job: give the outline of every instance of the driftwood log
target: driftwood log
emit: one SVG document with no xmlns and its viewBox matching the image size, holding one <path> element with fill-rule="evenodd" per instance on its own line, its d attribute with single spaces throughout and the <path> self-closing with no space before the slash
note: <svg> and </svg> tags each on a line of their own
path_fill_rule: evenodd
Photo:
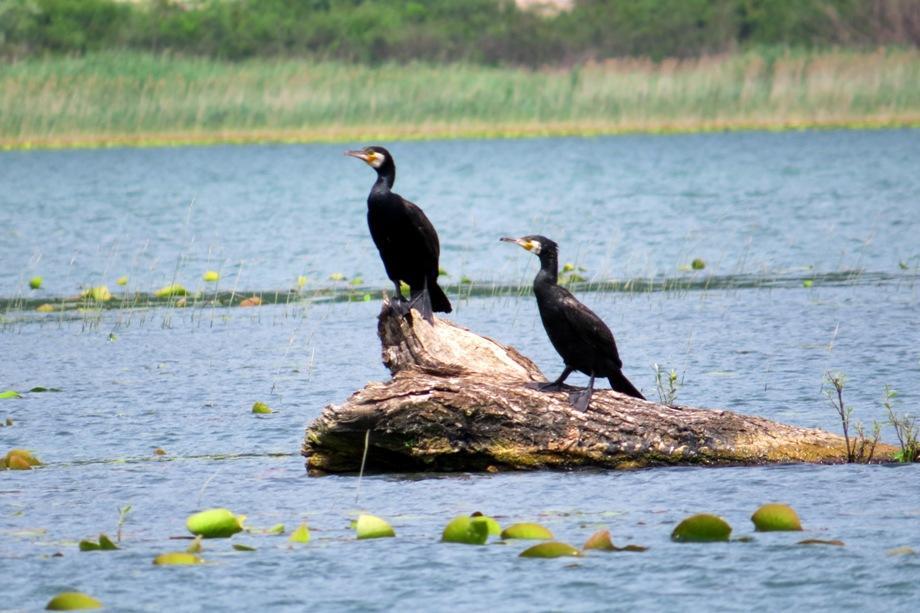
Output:
<svg viewBox="0 0 920 613">
<path fill-rule="evenodd" d="M 340 406 L 330 405 L 307 429 L 302 451 L 310 473 L 358 472 L 367 443 L 366 472 L 431 470 L 450 471 L 594 467 L 629 468 L 662 465 L 756 465 L 770 463 L 844 463 L 848 456 L 843 438 L 821 430 L 798 427 L 729 411 L 684 407 L 671 407 L 628 397 L 607 389 L 596 390 L 587 413 L 575 410 L 568 401 L 573 388 L 556 392 L 539 391 L 538 384 L 547 380 L 535 364 L 512 347 L 475 334 L 448 321 L 437 318 L 432 326 L 414 311 L 411 317 L 399 315 L 386 300 L 378 324 L 383 360 L 393 376 L 390 381 L 369 383 Z M 880 443 L 875 451 L 875 458 L 888 458 L 896 450 Z"/>
</svg>

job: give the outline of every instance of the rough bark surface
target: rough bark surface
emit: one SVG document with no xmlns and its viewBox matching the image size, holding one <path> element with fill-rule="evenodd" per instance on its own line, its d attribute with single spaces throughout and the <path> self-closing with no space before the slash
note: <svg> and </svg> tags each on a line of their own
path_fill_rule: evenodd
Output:
<svg viewBox="0 0 920 613">
<path fill-rule="evenodd" d="M 379 318 L 378 332 L 382 343 L 383 361 L 393 376 L 389 382 L 368 384 L 340 406 L 331 405 L 308 427 L 302 452 L 312 473 L 355 472 L 360 466 L 367 438 L 366 472 L 425 470 L 446 471 L 593 467 L 628 468 L 658 465 L 747 465 L 802 462 L 831 463 L 846 462 L 846 449 L 843 438 L 818 429 L 802 428 L 725 410 L 665 406 L 628 397 L 607 389 L 596 390 L 587 413 L 577 411 L 568 403 L 571 391 L 543 392 L 536 387 L 546 380 L 536 365 L 513 348 L 438 318 L 432 326 L 414 312 L 411 318 L 400 316 L 385 302 Z M 875 458 L 889 458 L 895 448 L 879 444 Z"/>
</svg>

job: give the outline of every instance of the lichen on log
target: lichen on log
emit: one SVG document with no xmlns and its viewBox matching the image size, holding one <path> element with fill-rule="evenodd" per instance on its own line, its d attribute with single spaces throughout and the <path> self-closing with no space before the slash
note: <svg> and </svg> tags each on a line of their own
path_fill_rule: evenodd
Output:
<svg viewBox="0 0 920 613">
<path fill-rule="evenodd" d="M 392 374 L 390 381 L 369 383 L 340 406 L 331 405 L 308 427 L 302 451 L 311 474 L 358 472 L 368 437 L 367 472 L 417 471 L 466 471 L 587 467 L 630 468 L 661 465 L 755 465 L 771 463 L 841 463 L 847 460 L 844 438 L 818 429 L 797 427 L 730 411 L 663 405 L 632 398 L 610 390 L 596 390 L 587 412 L 576 411 L 568 400 L 573 387 L 550 393 L 537 389 L 546 379 L 536 365 L 514 348 L 476 334 L 449 321 L 436 318 L 431 325 L 415 312 L 405 317 L 385 299 L 378 325 L 383 361 Z M 880 444 L 876 450 L 876 459 L 887 459 L 896 449 Z"/>
</svg>

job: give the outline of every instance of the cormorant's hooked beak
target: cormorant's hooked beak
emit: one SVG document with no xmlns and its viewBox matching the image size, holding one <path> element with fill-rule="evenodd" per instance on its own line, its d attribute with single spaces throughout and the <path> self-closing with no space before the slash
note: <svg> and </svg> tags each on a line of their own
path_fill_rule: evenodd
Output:
<svg viewBox="0 0 920 613">
<path fill-rule="evenodd" d="M 529 241 L 522 238 L 502 237 L 500 241 L 513 243 L 517 244 L 527 251 L 531 251 L 534 245 L 532 241 Z"/>
<path fill-rule="evenodd" d="M 344 153 L 344 155 L 354 157 L 362 160 L 366 162 L 366 163 L 370 163 L 370 159 L 368 153 L 363 150 L 349 150 Z"/>
</svg>

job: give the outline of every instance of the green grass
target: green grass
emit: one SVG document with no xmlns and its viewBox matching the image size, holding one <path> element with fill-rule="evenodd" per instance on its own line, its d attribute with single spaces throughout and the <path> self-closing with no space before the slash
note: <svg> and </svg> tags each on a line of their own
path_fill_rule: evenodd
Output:
<svg viewBox="0 0 920 613">
<path fill-rule="evenodd" d="M 387 65 L 378 67 L 302 60 L 251 60 L 239 63 L 128 53 L 105 53 L 76 58 L 32 59 L 0 66 L 0 146 L 7 148 L 136 144 L 281 141 L 299 142 L 413 138 L 550 135 L 856 126 L 920 126 L 920 50 L 798 52 L 766 49 L 760 52 L 677 61 L 619 60 L 567 69 L 532 70 L 461 65 Z"/>
</svg>

